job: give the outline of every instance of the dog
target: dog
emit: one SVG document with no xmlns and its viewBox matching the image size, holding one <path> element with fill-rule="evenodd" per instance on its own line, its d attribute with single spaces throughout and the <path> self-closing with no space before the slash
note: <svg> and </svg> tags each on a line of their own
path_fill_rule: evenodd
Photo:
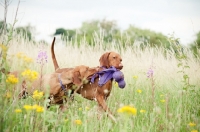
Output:
<svg viewBox="0 0 200 132">
<path fill-rule="evenodd" d="M 101 86 L 98 85 L 99 79 L 101 79 L 97 76 L 98 77 L 94 78 L 94 82 L 92 84 L 89 79 L 86 83 L 81 83 L 82 87 L 77 89 L 76 92 L 82 96 L 82 97 L 87 99 L 90 100 L 94 100 L 98 102 L 99 108 L 103 109 L 106 113 L 107 112 L 109 117 L 115 121 L 116 121 L 114 117 L 108 107 L 106 103 L 106 101 L 109 96 L 112 89 L 112 84 L 113 80 L 112 78 L 106 82 L 106 83 Z M 101 65 L 93 69 L 97 70 L 92 72 L 95 72 L 102 71 L 105 69 L 109 69 L 110 67 L 114 67 L 118 70 L 120 70 L 123 68 L 122 59 L 120 55 L 118 53 L 114 52 L 106 52 L 101 56 L 99 60 L 100 64 Z M 55 70 L 55 72 L 63 72 L 64 76 L 68 77 L 69 76 L 73 76 L 72 74 L 73 68 L 59 68 L 56 57 L 55 56 L 54 50 L 55 36 L 54 38 L 51 47 L 51 53 L 54 66 Z M 86 70 L 85 70 L 79 69 L 82 67 L 75 67 L 79 72 L 82 70 L 83 76 L 84 76 L 84 72 L 88 71 Z M 71 87 L 66 86 L 66 89 L 70 89 L 73 91 L 75 90 Z M 61 85 L 60 84 L 59 89 L 61 89 Z M 69 71 L 71 70 L 71 72 L 69 75 Z M 86 76 L 88 80 L 88 76 Z M 63 94 L 61 95 L 64 95 L 64 91 Z M 79 77 L 81 77 L 80 74 Z"/>
</svg>

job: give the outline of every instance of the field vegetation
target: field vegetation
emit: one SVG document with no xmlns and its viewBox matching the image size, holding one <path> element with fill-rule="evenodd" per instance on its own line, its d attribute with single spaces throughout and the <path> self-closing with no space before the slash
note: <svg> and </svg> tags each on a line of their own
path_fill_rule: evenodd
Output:
<svg viewBox="0 0 200 132">
<path fill-rule="evenodd" d="M 55 48 L 55 52 L 60 68 L 73 67 L 80 65 L 86 65 L 90 67 L 94 67 L 99 66 L 99 59 L 102 54 L 109 51 L 113 51 L 117 52 L 122 56 L 124 68 L 121 70 L 124 74 L 126 85 L 125 89 L 120 89 L 114 81 L 112 91 L 107 101 L 107 105 L 111 110 L 116 118 L 116 122 L 110 119 L 105 112 L 98 111 L 97 102 L 87 100 L 76 94 L 73 102 L 69 100 L 65 103 L 66 111 L 61 111 L 58 105 L 54 105 L 47 109 L 48 98 L 48 92 L 37 90 L 30 94 L 26 98 L 20 99 L 18 97 L 21 89 L 22 81 L 26 79 L 28 88 L 31 88 L 32 82 L 46 74 L 54 73 L 54 69 L 51 57 L 50 46 L 47 42 L 34 40 L 34 34 L 30 31 L 35 30 L 30 25 L 23 27 L 15 27 L 17 17 L 17 10 L 14 22 L 10 25 L 6 23 L 6 18 L 8 7 L 11 1 L 5 0 L 4 6 L 5 10 L 4 17 L 4 21 L 0 21 L 0 97 L 0 131 L 5 132 L 35 132 L 40 131 L 47 132 L 59 132 L 63 131 L 80 132 L 198 132 L 200 129 L 200 61 L 199 57 L 200 55 L 200 33 L 197 33 L 197 39 L 195 43 L 191 44 L 189 48 L 181 45 L 178 39 L 173 36 L 167 37 L 160 33 L 156 33 L 152 31 L 140 29 L 132 25 L 124 31 L 120 30 L 114 21 L 101 20 L 85 21 L 79 29 L 68 29 L 60 28 L 56 29 L 54 35 L 62 35 L 56 41 Z M 18 71 L 18 76 L 10 75 L 9 72 Z M 20 3 L 19 1 L 17 9 Z"/>
<path fill-rule="evenodd" d="M 124 67 L 122 71 L 125 75 L 126 87 L 122 90 L 114 83 L 112 91 L 107 103 L 117 120 L 116 124 L 106 116 L 106 113 L 97 111 L 97 103 L 94 101 L 89 101 L 78 95 L 75 96 L 75 100 L 66 103 L 67 110 L 63 112 L 59 110 L 58 106 L 51 106 L 50 109 L 46 109 L 46 102 L 47 92 L 43 95 L 40 91 L 36 91 L 31 95 L 24 99 L 18 99 L 18 95 L 20 91 L 22 78 L 26 78 L 30 82 L 34 80 L 41 74 L 46 74 L 53 73 L 54 69 L 51 57 L 50 48 L 50 44 L 41 43 L 36 43 L 25 38 L 21 35 L 14 34 L 16 32 L 11 32 L 11 38 L 9 41 L 9 35 L 1 37 L 1 68 L 11 71 L 19 71 L 21 72 L 18 78 L 1 73 L 0 96 L 0 102 L 1 106 L 0 113 L 1 120 L 0 127 L 0 131 L 78 131 L 76 132 L 84 131 L 88 132 L 93 131 L 99 131 L 103 132 L 110 131 L 114 132 L 129 131 L 165 131 L 197 132 L 200 128 L 200 81 L 200 66 L 199 58 L 193 54 L 191 50 L 180 45 L 175 37 L 167 38 L 171 48 L 153 47 L 149 45 L 128 45 L 124 47 L 114 41 L 106 45 L 98 37 L 94 37 L 95 45 L 88 45 L 87 41 L 82 41 L 81 46 L 75 42 L 60 39 L 56 39 L 55 52 L 60 67 L 73 67 L 79 65 L 86 65 L 92 67 L 99 66 L 99 59 L 102 54 L 108 51 L 114 51 L 120 53 L 123 59 L 123 63 Z M 97 117 L 101 113 L 101 119 Z"/>
</svg>

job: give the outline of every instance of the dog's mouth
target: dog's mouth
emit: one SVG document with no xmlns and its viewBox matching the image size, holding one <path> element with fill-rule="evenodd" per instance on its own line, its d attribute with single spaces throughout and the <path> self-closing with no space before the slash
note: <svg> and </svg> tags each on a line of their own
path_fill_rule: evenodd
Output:
<svg viewBox="0 0 200 132">
<path fill-rule="evenodd" d="M 123 65 L 121 64 L 120 63 L 118 67 L 115 67 L 119 70 L 122 70 L 123 69 Z"/>
<path fill-rule="evenodd" d="M 123 66 L 120 66 L 116 67 L 116 69 L 121 70 L 123 69 Z"/>
</svg>

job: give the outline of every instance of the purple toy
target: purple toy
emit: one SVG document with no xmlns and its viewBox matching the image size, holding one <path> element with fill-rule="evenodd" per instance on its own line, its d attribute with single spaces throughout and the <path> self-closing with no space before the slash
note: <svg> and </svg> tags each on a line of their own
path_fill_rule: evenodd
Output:
<svg viewBox="0 0 200 132">
<path fill-rule="evenodd" d="M 126 84 L 124 80 L 124 74 L 120 71 L 118 70 L 114 72 L 113 75 L 113 79 L 115 79 L 115 80 L 118 84 L 118 85 L 120 88 L 124 88 Z"/>
<path fill-rule="evenodd" d="M 124 80 L 124 76 L 122 72 L 118 70 L 114 67 L 113 66 L 107 69 L 105 69 L 94 74 L 91 78 L 91 82 L 94 83 L 95 78 L 98 77 L 99 77 L 99 81 L 98 84 L 99 86 L 103 86 L 107 81 L 113 78 L 118 84 L 118 85 L 120 88 L 124 88 L 126 84 Z"/>
</svg>

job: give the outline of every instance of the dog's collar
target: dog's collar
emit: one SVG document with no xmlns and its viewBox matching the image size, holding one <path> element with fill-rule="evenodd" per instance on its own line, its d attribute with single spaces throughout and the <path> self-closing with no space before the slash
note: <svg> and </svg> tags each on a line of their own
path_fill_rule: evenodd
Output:
<svg viewBox="0 0 200 132">
<path fill-rule="evenodd" d="M 67 96 L 68 96 L 68 93 L 66 89 L 66 87 L 67 86 L 63 85 L 60 75 L 61 77 L 61 74 L 58 74 L 58 79 L 60 83 L 61 89 L 64 91 L 64 95 Z"/>
<path fill-rule="evenodd" d="M 111 67 L 107 69 L 105 67 L 101 67 L 103 68 L 103 70 L 96 73 L 91 77 L 91 82 L 94 83 L 95 78 L 99 77 L 99 80 L 98 85 L 100 86 L 104 85 L 107 81 L 113 78 L 113 73 L 117 71 L 117 69 L 116 68 L 112 66 L 113 67 Z"/>
</svg>

